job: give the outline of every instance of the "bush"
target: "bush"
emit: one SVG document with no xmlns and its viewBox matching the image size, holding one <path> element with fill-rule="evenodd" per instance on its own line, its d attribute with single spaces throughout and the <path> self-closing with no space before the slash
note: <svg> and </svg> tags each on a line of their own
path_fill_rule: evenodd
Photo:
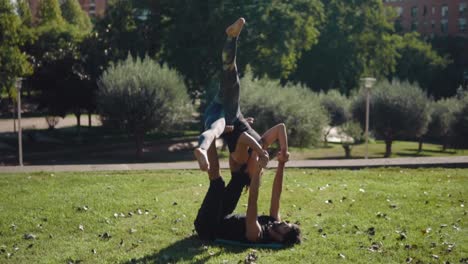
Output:
<svg viewBox="0 0 468 264">
<path fill-rule="evenodd" d="M 181 76 L 175 71 L 170 69 L 165 65 L 161 66 L 147 56 L 142 60 L 138 58 L 134 59 L 129 55 L 126 60 L 110 66 L 103 74 L 99 82 L 98 109 L 101 115 L 104 126 L 117 127 L 125 130 L 136 137 L 137 147 L 137 154 L 141 155 L 144 135 L 147 131 L 154 130 L 161 132 L 166 132 L 190 118 L 191 106 L 185 85 Z"/>
<path fill-rule="evenodd" d="M 253 79 L 251 74 L 248 71 L 245 76 L 241 79 L 241 109 L 245 117 L 251 116 L 255 118 L 254 128 L 261 133 L 278 123 L 285 123 L 288 130 L 288 139 L 291 146 L 305 147 L 317 144 L 320 140 L 322 132 L 328 121 L 325 111 L 320 105 L 318 96 L 306 88 L 299 85 L 288 84 L 283 88 L 278 81 L 266 78 L 258 79 Z"/>
<path fill-rule="evenodd" d="M 346 122 L 349 118 L 349 101 L 346 97 L 342 95 L 336 90 L 331 90 L 326 93 L 320 93 L 320 102 L 321 106 L 325 109 L 328 115 L 329 119 L 328 128 L 325 132 L 324 138 L 325 146 L 327 143 L 327 137 L 333 127 L 340 126 Z"/>
<path fill-rule="evenodd" d="M 453 121 L 451 125 L 452 137 L 452 145 L 457 148 L 468 148 L 468 137 L 467 139 L 468 131 L 468 96 L 464 96 L 459 102 L 459 109 L 455 111 Z"/>
<path fill-rule="evenodd" d="M 408 82 L 397 82 L 391 83 L 384 81 L 377 84 L 371 95 L 370 104 L 370 119 L 369 123 L 370 127 L 378 137 L 383 138 L 386 144 L 385 158 L 391 156 L 391 146 L 393 141 L 397 139 L 414 138 L 420 137 L 426 132 L 430 117 L 429 100 L 422 90 L 416 85 L 411 84 Z M 352 105 L 352 110 L 353 118 L 360 122 L 363 128 L 365 125 L 365 108 L 366 95 L 363 89 L 357 96 Z"/>
<path fill-rule="evenodd" d="M 431 103 L 431 117 L 425 137 L 431 140 L 434 140 L 441 143 L 444 151 L 449 143 L 450 137 L 451 127 L 454 120 L 454 113 L 456 112 L 458 104 L 458 100 L 454 98 L 450 98 L 448 99 L 442 99 L 436 102 Z"/>
</svg>

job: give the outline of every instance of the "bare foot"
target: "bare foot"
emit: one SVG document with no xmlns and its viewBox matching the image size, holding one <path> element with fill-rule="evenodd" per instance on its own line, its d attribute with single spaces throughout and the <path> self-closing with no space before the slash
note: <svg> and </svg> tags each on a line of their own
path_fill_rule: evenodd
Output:
<svg viewBox="0 0 468 264">
<path fill-rule="evenodd" d="M 242 18 L 240 18 L 230 26 L 226 29 L 226 34 L 230 37 L 237 37 L 240 33 L 245 23 L 245 19 L 241 17 Z"/>
<path fill-rule="evenodd" d="M 196 148 L 194 151 L 194 154 L 198 162 L 199 166 L 202 171 L 208 171 L 209 169 L 209 163 L 206 150 L 204 150 L 200 148 Z"/>
</svg>

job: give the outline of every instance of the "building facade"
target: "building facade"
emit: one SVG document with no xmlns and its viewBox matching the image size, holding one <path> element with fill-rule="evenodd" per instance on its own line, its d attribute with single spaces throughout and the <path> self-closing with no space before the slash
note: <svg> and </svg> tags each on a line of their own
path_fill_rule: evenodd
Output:
<svg viewBox="0 0 468 264">
<path fill-rule="evenodd" d="M 415 31 L 419 32 L 422 36 L 431 38 L 435 36 L 457 36 L 468 37 L 468 28 L 467 24 L 468 18 L 468 0 L 384 0 L 384 5 L 393 7 L 397 13 L 396 25 L 404 32 Z"/>
<path fill-rule="evenodd" d="M 79 0 L 79 2 L 83 10 L 88 13 L 90 17 L 99 17 L 103 16 L 108 5 L 108 0 Z M 32 12 L 33 16 L 36 16 L 37 11 L 40 1 L 41 0 L 29 0 L 30 7 Z M 59 2 L 63 2 L 61 1 L 59 0 Z"/>
</svg>

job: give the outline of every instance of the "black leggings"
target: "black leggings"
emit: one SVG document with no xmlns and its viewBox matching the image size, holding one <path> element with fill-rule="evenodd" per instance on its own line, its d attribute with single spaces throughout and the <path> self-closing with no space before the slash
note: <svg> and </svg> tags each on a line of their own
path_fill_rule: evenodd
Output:
<svg viewBox="0 0 468 264">
<path fill-rule="evenodd" d="M 205 112 L 204 132 L 199 136 L 199 147 L 203 149 L 207 150 L 214 140 L 220 137 L 224 130 L 224 125 L 233 125 L 234 122 L 242 116 L 239 105 L 240 95 L 240 84 L 236 64 L 237 38 L 228 37 L 223 48 L 222 55 L 223 69 L 220 87 L 214 99 L 210 104 Z M 220 119 L 225 118 L 225 123 Z"/>
<path fill-rule="evenodd" d="M 244 166 L 240 172 L 232 172 L 232 176 L 230 181 L 226 187 L 222 177 L 210 181 L 210 185 L 207 193 L 199 210 L 196 218 L 194 222 L 195 229 L 201 239 L 212 240 L 216 239 L 216 234 L 222 219 L 233 212 L 236 207 L 241 195 L 243 188 L 250 183 L 250 179 L 247 173 L 244 172 L 245 168 Z"/>
</svg>

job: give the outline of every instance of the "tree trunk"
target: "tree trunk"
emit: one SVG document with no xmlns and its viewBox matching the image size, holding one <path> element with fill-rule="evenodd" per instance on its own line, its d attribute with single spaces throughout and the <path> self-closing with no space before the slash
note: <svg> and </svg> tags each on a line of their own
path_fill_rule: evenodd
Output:
<svg viewBox="0 0 468 264">
<path fill-rule="evenodd" d="M 390 139 L 386 139 L 385 141 L 386 147 L 386 151 L 384 156 L 385 158 L 389 158 L 391 156 L 392 152 L 392 140 Z"/>
<path fill-rule="evenodd" d="M 345 151 L 345 158 L 349 159 L 350 157 L 351 159 L 351 146 L 349 145 L 342 145 Z"/>
<path fill-rule="evenodd" d="M 421 136 L 418 140 L 419 145 L 418 148 L 418 153 L 421 153 L 422 151 L 423 144 L 423 140 Z"/>
<path fill-rule="evenodd" d="M 332 128 L 331 126 L 330 129 L 328 129 L 324 136 L 324 146 L 327 147 L 328 146 L 327 137 L 329 134 Z"/>
<path fill-rule="evenodd" d="M 143 154 L 144 136 L 144 131 L 139 129 L 137 129 L 135 133 L 136 147 L 136 157 L 138 158 L 142 158 Z"/>
<path fill-rule="evenodd" d="M 445 152 L 446 152 L 448 143 L 448 141 L 446 137 L 445 136 L 442 140 L 442 151 Z"/>
<path fill-rule="evenodd" d="M 80 129 L 81 125 L 80 118 L 81 114 L 80 112 L 76 112 L 74 113 L 77 120 L 77 132 L 79 136 L 80 133 Z"/>
<path fill-rule="evenodd" d="M 88 127 L 91 128 L 92 124 L 91 110 L 90 112 L 89 110 L 88 115 Z"/>
</svg>

